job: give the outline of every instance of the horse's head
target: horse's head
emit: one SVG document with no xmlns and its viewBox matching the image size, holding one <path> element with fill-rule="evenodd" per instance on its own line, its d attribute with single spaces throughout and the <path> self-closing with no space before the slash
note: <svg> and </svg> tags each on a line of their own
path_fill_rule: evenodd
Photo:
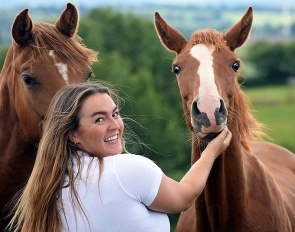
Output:
<svg viewBox="0 0 295 232">
<path fill-rule="evenodd" d="M 210 140 L 217 136 L 227 124 L 228 111 L 231 104 L 231 100 L 237 86 L 237 78 L 239 74 L 240 62 L 239 57 L 234 53 L 235 49 L 239 47 L 244 43 L 248 36 L 251 28 L 253 15 L 251 6 L 241 20 L 228 30 L 225 34 L 221 34 L 213 30 L 206 30 L 196 31 L 191 37 L 190 41 L 187 41 L 181 33 L 170 25 L 156 12 L 155 15 L 155 26 L 160 39 L 164 46 L 168 49 L 175 52 L 176 56 L 172 65 L 172 70 L 175 72 L 180 90 L 187 123 L 190 129 L 196 133 L 199 139 L 203 140 Z"/>
<path fill-rule="evenodd" d="M 21 132 L 27 141 L 38 142 L 40 135 L 39 125 L 45 116 L 50 102 L 54 94 L 63 86 L 68 84 L 87 81 L 92 73 L 90 66 L 91 62 L 96 61 L 97 53 L 87 48 L 81 43 L 80 38 L 76 33 L 78 24 L 78 13 L 76 8 L 73 4 L 68 3 L 66 8 L 54 24 L 50 24 L 42 22 L 35 22 L 34 24 L 28 14 L 28 9 L 25 9 L 16 17 L 12 27 L 12 32 L 13 42 L 7 54 L 0 78 L 0 87 L 7 95 L 7 97 L 0 99 L 0 108 L 14 107 L 14 111 L 16 116 L 15 121 L 18 122 Z"/>
</svg>

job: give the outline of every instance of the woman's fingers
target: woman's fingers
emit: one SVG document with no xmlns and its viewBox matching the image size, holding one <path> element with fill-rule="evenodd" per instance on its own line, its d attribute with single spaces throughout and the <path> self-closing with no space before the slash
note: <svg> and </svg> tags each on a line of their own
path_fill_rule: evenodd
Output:
<svg viewBox="0 0 295 232">
<path fill-rule="evenodd" d="M 230 132 L 227 128 L 227 132 L 225 138 L 225 142 L 228 142 L 229 143 L 232 137 L 232 135 L 231 130 Z"/>
<path fill-rule="evenodd" d="M 228 135 L 228 133 L 230 133 L 229 129 L 227 127 L 226 126 L 217 137 L 222 138 L 220 139 L 225 140 Z"/>
<path fill-rule="evenodd" d="M 219 137 L 221 141 L 220 146 L 222 147 L 220 147 L 223 153 L 226 150 L 229 145 L 230 142 L 232 137 L 232 133 L 230 131 L 226 126 L 220 134 Z"/>
</svg>

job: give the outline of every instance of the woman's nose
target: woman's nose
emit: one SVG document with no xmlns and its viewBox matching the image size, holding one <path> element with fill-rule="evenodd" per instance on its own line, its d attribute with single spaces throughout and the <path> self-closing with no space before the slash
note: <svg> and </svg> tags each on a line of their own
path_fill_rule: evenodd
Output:
<svg viewBox="0 0 295 232">
<path fill-rule="evenodd" d="M 109 129 L 114 130 L 115 129 L 119 129 L 120 127 L 118 120 L 119 119 L 112 118 L 110 121 Z"/>
</svg>

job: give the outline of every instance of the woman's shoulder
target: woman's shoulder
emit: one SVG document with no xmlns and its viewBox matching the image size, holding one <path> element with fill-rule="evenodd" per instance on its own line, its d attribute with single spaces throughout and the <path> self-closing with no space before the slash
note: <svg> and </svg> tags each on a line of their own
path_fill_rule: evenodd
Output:
<svg viewBox="0 0 295 232">
<path fill-rule="evenodd" d="M 162 176 L 162 170 L 150 159 L 146 157 L 139 155 L 127 154 L 124 154 L 116 156 L 116 161 L 114 164 L 113 172 L 115 173 L 118 182 L 125 193 L 133 199 L 138 199 L 136 200 L 143 203 L 146 205 L 150 205 L 154 199 L 158 191 L 161 182 Z"/>
</svg>

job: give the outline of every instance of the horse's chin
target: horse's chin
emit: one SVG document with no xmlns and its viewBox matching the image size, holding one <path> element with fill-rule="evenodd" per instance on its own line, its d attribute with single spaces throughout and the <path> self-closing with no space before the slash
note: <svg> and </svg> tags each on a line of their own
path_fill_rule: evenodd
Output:
<svg viewBox="0 0 295 232">
<path fill-rule="evenodd" d="M 208 142 L 212 140 L 218 136 L 221 132 L 220 130 L 220 132 L 212 133 L 205 133 L 207 134 L 200 132 L 197 133 L 198 138 L 202 141 Z"/>
<path fill-rule="evenodd" d="M 193 130 L 197 136 L 198 140 L 201 142 L 207 143 L 214 139 L 215 138 L 222 132 L 226 125 L 227 124 L 223 124 L 221 125 L 220 125 L 208 128 L 199 127 L 199 126 L 192 125 L 193 129 Z"/>
</svg>

